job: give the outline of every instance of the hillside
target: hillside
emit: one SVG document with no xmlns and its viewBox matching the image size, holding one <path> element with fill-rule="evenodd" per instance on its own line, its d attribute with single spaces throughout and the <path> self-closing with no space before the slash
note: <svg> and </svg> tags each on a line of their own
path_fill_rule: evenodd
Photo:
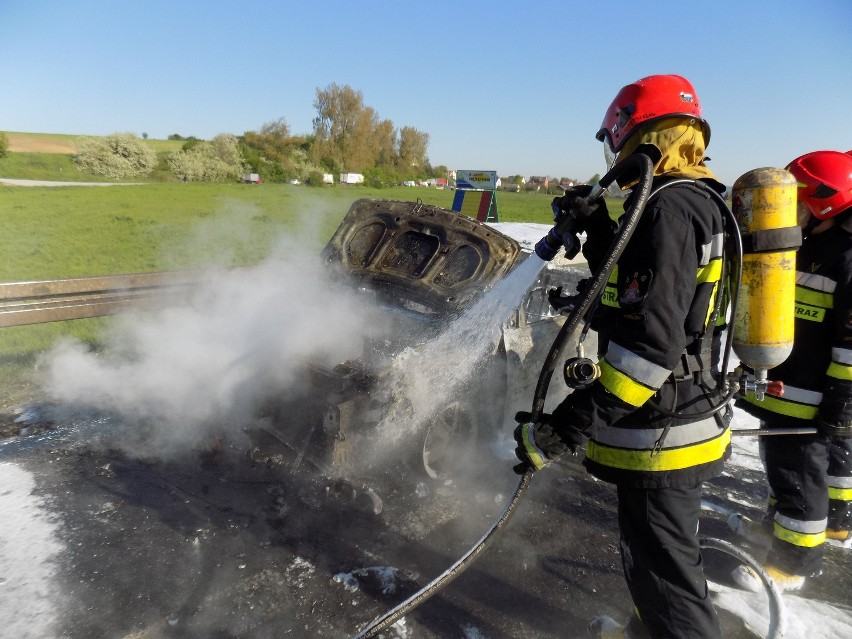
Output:
<svg viewBox="0 0 852 639">
<path fill-rule="evenodd" d="M 13 153 L 28 153 L 61 154 L 73 155 L 77 150 L 81 142 L 94 136 L 64 134 L 42 133 L 12 132 L 6 131 L 5 134 L 9 141 L 8 152 Z M 158 153 L 169 152 L 180 149 L 185 142 L 181 140 L 157 140 L 149 139 L 144 141 Z"/>
</svg>

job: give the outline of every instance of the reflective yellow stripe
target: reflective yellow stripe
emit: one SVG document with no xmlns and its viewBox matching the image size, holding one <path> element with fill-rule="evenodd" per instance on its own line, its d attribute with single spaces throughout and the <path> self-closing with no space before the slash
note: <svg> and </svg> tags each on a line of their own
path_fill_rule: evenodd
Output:
<svg viewBox="0 0 852 639">
<path fill-rule="evenodd" d="M 640 471 L 659 471 L 678 470 L 720 460 L 731 440 L 730 430 L 726 429 L 717 438 L 696 444 L 675 449 L 664 449 L 657 452 L 646 450 L 631 450 L 609 447 L 591 440 L 587 442 L 585 448 L 587 458 L 602 465 L 625 470 Z"/>
<path fill-rule="evenodd" d="M 818 408 L 816 406 L 796 403 L 787 401 L 770 395 L 765 395 L 763 401 L 756 401 L 754 393 L 750 393 L 745 396 L 745 400 L 754 405 L 779 414 L 804 419 L 812 419 L 816 417 Z"/>
<path fill-rule="evenodd" d="M 715 309 L 716 299 L 718 292 L 718 281 L 713 287 L 710 297 L 705 318 L 704 323 L 704 327 L 706 331 L 707 328 L 712 314 Z M 717 317 L 716 326 L 719 323 Z"/>
<path fill-rule="evenodd" d="M 548 462 L 543 456 L 534 439 L 533 432 L 533 424 L 525 424 L 522 429 L 522 438 L 524 443 L 524 447 L 528 458 L 536 470 L 540 470 L 544 468 Z"/>
<path fill-rule="evenodd" d="M 852 488 L 844 488 L 828 487 L 828 493 L 829 499 L 840 501 L 847 501 L 852 502 Z"/>
<path fill-rule="evenodd" d="M 832 362 L 828 368 L 826 374 L 831 377 L 843 380 L 852 380 L 852 366 L 840 364 L 836 362 Z"/>
<path fill-rule="evenodd" d="M 697 285 L 713 283 L 713 285 L 706 312 L 704 323 L 705 330 L 707 327 L 711 316 L 714 310 L 719 287 L 719 282 L 721 278 L 723 264 L 721 259 L 717 257 L 712 260 L 705 267 L 699 267 L 697 273 Z M 719 322 L 717 317 L 717 326 Z"/>
<path fill-rule="evenodd" d="M 643 405 L 656 391 L 634 380 L 615 368 L 604 359 L 600 359 L 599 366 L 601 371 L 600 382 L 607 390 L 630 405 L 638 407 Z"/>
<path fill-rule="evenodd" d="M 795 305 L 795 318 L 809 321 L 822 322 L 825 318 L 825 309 L 797 303 Z"/>
<path fill-rule="evenodd" d="M 824 531 L 820 533 L 805 533 L 793 531 L 786 528 L 775 522 L 774 525 L 774 535 L 775 537 L 793 545 L 801 547 L 812 548 L 821 545 L 825 542 L 826 535 Z"/>
<path fill-rule="evenodd" d="M 722 259 L 716 258 L 711 261 L 708 265 L 698 268 L 697 277 L 697 283 L 699 284 L 707 282 L 717 282 L 720 280 L 722 271 Z"/>
<path fill-rule="evenodd" d="M 618 279 L 618 266 L 616 265 L 613 269 L 610 275 L 607 283 L 604 289 L 601 302 L 603 305 L 615 308 L 619 308 L 617 283 Z"/>
<path fill-rule="evenodd" d="M 829 293 L 810 290 L 797 286 L 795 290 L 795 298 L 796 302 L 800 302 L 806 305 L 814 306 L 826 309 L 833 308 L 833 295 Z"/>
</svg>

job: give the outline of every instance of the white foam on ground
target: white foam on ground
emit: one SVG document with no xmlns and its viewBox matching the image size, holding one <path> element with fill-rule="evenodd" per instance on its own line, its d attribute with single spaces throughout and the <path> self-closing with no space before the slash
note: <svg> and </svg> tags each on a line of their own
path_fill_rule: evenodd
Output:
<svg viewBox="0 0 852 639">
<path fill-rule="evenodd" d="M 0 635 L 20 639 L 44 639 L 53 636 L 61 610 L 55 577 L 54 559 L 63 551 L 63 547 L 56 537 L 56 526 L 43 500 L 34 493 L 35 482 L 30 473 L 13 464 L 1 463 L 0 468 L 0 553 Z"/>
</svg>

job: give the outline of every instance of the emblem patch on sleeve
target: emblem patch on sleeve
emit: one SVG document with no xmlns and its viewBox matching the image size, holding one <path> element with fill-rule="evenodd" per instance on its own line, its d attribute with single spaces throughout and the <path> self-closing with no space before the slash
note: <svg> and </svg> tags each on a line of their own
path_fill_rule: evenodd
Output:
<svg viewBox="0 0 852 639">
<path fill-rule="evenodd" d="M 650 269 L 625 274 L 620 283 L 619 302 L 622 306 L 640 303 L 645 298 L 654 275 Z"/>
</svg>

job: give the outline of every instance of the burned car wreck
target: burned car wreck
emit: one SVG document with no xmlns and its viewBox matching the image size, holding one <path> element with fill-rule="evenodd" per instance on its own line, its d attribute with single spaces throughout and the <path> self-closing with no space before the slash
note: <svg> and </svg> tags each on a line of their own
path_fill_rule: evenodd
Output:
<svg viewBox="0 0 852 639">
<path fill-rule="evenodd" d="M 473 446 L 497 455 L 509 453 L 514 411 L 529 409 L 542 361 L 564 320 L 548 303 L 547 290 L 560 286 L 571 291 L 588 270 L 557 260 L 546 265 L 516 240 L 490 226 L 463 215 L 418 202 L 356 200 L 321 254 L 331 277 L 343 279 L 389 316 L 393 328 L 379 339 L 366 340 L 362 356 L 331 366 L 310 365 L 310 392 L 275 406 L 272 417 L 261 431 L 286 445 L 286 464 L 292 471 L 303 464 L 312 464 L 339 489 L 367 499 L 364 504 L 379 513 L 383 483 L 404 478 L 418 481 L 451 480 L 465 474 L 465 457 Z M 486 296 L 503 294 L 494 288 L 529 258 L 526 274 L 497 308 L 482 316 L 465 318 Z M 381 480 L 369 457 L 377 441 L 398 438 L 397 448 L 404 467 L 391 469 L 380 463 L 384 476 Z M 550 402 L 558 402 L 569 390 L 557 375 L 551 383 Z M 421 376 L 401 381 L 408 370 L 426 368 L 424 362 L 437 371 L 430 380 Z M 418 407 L 411 396 L 419 392 L 428 395 L 429 408 Z M 450 388 L 446 379 L 455 375 Z M 470 350 L 471 337 L 477 344 Z"/>
</svg>

